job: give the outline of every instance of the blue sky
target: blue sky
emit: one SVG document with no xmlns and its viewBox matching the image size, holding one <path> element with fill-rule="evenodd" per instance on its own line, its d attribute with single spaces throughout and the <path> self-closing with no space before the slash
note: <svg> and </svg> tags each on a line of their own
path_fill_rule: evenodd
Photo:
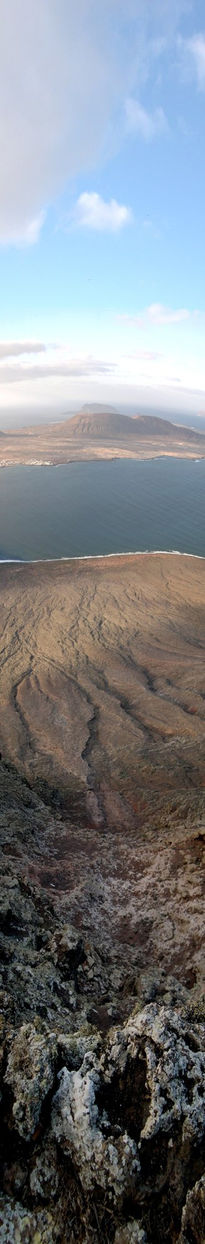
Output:
<svg viewBox="0 0 205 1244">
<path fill-rule="evenodd" d="M 18 422 L 49 409 L 57 415 L 88 400 L 130 404 L 189 413 L 205 413 L 204 331 L 205 327 L 204 254 L 204 208 L 205 22 L 204 3 L 181 0 L 74 0 L 22 0 L 7 0 L 1 19 L 0 78 L 0 125 L 1 143 L 0 198 L 0 421 L 4 426 L 11 407 Z"/>
</svg>

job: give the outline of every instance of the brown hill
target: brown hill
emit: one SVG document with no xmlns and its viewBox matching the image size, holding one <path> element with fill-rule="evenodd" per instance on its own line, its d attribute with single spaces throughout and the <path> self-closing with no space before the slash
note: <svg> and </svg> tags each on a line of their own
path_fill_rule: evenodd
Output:
<svg viewBox="0 0 205 1244">
<path fill-rule="evenodd" d="M 152 439 L 159 436 L 161 439 L 165 437 L 174 440 L 178 443 L 183 441 L 189 441 L 193 442 L 199 438 L 199 440 L 204 439 L 204 434 L 199 432 L 194 428 L 174 423 L 170 421 L 157 416 L 135 415 L 132 420 L 137 430 L 137 435 L 141 438 L 147 437 Z"/>
<path fill-rule="evenodd" d="M 161 442 L 165 438 L 176 443 L 201 439 L 201 434 L 190 428 L 177 425 L 168 420 L 163 419 L 157 416 L 137 415 L 132 417 L 123 415 L 116 411 L 111 412 L 102 408 L 88 411 L 82 410 L 74 416 L 60 424 L 55 425 L 55 433 L 59 435 L 59 430 L 71 439 L 76 438 L 80 439 L 85 437 L 105 441 L 127 440 L 131 438 L 143 440 L 159 438 Z"/>
<path fill-rule="evenodd" d="M 94 411 L 87 412 L 81 411 L 73 417 L 61 424 L 61 430 L 67 431 L 69 437 L 97 437 L 104 441 L 105 439 L 126 438 L 130 435 L 135 435 L 135 426 L 133 418 L 121 415 L 117 412 L 111 413 L 105 410 L 101 409 L 101 411 Z"/>
</svg>

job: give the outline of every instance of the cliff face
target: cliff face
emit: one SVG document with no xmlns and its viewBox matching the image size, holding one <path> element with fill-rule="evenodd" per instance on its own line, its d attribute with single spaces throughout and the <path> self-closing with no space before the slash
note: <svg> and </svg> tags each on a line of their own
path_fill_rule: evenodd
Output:
<svg viewBox="0 0 205 1244">
<path fill-rule="evenodd" d="M 0 761 L 1 886 L 0 913 L 1 981 L 1 1087 L 2 1099 L 0 1241 L 29 1244 L 183 1244 L 201 1244 L 205 1237 L 205 1060 L 203 920 L 205 818 L 204 814 L 203 751 L 204 677 L 201 564 L 161 559 L 152 571 L 147 562 L 114 570 L 86 566 L 79 572 L 68 568 L 35 570 L 2 569 L 5 632 L 2 636 L 0 725 L 4 759 Z"/>
</svg>

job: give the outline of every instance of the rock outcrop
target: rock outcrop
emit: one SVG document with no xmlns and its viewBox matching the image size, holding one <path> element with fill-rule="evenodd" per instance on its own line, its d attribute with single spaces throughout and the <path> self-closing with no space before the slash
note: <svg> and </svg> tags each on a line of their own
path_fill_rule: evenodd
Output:
<svg viewBox="0 0 205 1244">
<path fill-rule="evenodd" d="M 3 1055 L 3 1190 L 0 1219 L 0 1239 L 34 1242 L 73 1241 L 77 1238 L 83 1244 L 103 1239 L 119 1244 L 151 1244 L 174 1241 L 178 1244 L 202 1244 L 204 1228 L 205 1188 L 203 1173 L 205 1130 L 205 1026 L 185 1007 L 169 1007 L 153 1003 L 132 1014 L 123 1028 L 114 1028 L 104 1040 L 95 1031 L 79 1031 L 68 1036 L 51 1033 L 37 1021 L 6 1034 Z"/>
</svg>

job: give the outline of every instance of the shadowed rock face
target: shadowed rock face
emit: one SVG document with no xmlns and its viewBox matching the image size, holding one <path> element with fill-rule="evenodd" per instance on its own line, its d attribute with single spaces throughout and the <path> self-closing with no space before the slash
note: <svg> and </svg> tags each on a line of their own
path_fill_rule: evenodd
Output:
<svg viewBox="0 0 205 1244">
<path fill-rule="evenodd" d="M 204 756 L 204 562 L 160 555 L 84 562 L 1 568 L 1 737 L 0 790 L 2 859 L 1 868 L 0 937 L 2 960 L 2 1205 L 0 1209 L 0 1239 L 42 1242 L 136 1244 L 197 1244 L 204 1238 L 204 1065 L 203 954 Z"/>
</svg>

